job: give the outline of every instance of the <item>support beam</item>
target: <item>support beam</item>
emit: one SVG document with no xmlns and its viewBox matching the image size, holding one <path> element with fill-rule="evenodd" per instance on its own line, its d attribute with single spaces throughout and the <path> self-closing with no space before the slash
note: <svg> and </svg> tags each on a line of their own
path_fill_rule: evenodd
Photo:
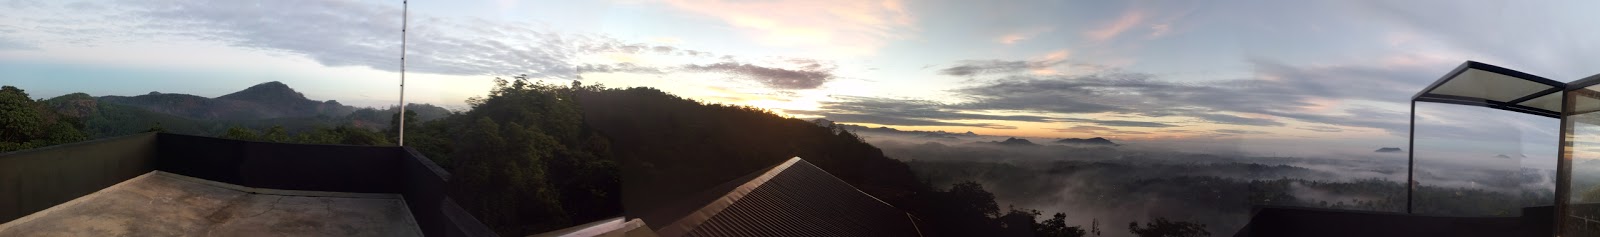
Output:
<svg viewBox="0 0 1600 237">
<path fill-rule="evenodd" d="M 1417 101 L 1414 99 L 1411 103 L 1410 122 L 1408 148 L 1407 147 L 1408 156 L 1407 179 L 1406 184 L 1407 190 L 1406 209 L 1406 213 L 1413 213 L 1413 194 L 1415 189 L 1414 184 L 1416 183 L 1414 177 L 1415 155 L 1415 140 L 1416 128 L 1415 124 L 1416 120 L 1416 105 Z"/>
</svg>

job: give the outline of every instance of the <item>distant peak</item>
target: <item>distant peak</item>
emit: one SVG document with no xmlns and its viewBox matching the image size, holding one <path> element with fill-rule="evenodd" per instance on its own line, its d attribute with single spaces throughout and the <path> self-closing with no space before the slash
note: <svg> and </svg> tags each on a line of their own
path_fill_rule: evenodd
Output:
<svg viewBox="0 0 1600 237">
<path fill-rule="evenodd" d="M 1003 141 L 995 142 L 994 143 L 1002 145 L 1019 145 L 1030 146 L 1037 145 L 1026 139 L 1020 139 L 1015 137 L 1011 137 Z"/>
<path fill-rule="evenodd" d="M 1118 145 L 1108 139 L 1101 137 L 1094 137 L 1086 139 L 1074 138 L 1069 138 L 1061 139 L 1054 142 L 1058 143 L 1070 144 L 1091 145 Z"/>
<path fill-rule="evenodd" d="M 219 99 L 252 100 L 250 101 L 269 100 L 282 100 L 289 99 L 297 101 L 306 99 L 301 93 L 297 92 L 286 84 L 276 81 L 271 81 L 252 86 L 237 92 L 219 97 Z"/>
</svg>

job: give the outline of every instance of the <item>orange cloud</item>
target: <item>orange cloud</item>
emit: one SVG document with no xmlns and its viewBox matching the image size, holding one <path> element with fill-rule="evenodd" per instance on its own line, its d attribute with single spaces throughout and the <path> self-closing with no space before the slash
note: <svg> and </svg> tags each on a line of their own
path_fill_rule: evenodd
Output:
<svg viewBox="0 0 1600 237">
<path fill-rule="evenodd" d="M 1097 41 L 1106 41 L 1119 35 L 1137 25 L 1144 20 L 1144 15 L 1143 11 L 1133 10 L 1125 13 L 1116 20 L 1084 33 L 1091 39 Z"/>
<path fill-rule="evenodd" d="M 1052 30 L 1048 28 L 1036 28 L 1022 31 L 1005 34 L 1000 36 L 995 39 L 995 41 L 1000 43 L 1010 45 L 1025 40 L 1030 39 L 1040 34 L 1049 32 Z"/>
</svg>

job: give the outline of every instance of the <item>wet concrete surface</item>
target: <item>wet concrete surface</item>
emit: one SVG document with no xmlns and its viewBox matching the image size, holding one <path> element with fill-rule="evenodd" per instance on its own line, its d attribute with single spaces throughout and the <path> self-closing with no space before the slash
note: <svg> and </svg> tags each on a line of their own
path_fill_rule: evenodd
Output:
<svg viewBox="0 0 1600 237">
<path fill-rule="evenodd" d="M 361 194 L 260 190 L 223 184 L 160 172 L 153 172 L 46 210 L 0 225 L 0 236 L 422 236 L 400 196 L 391 194 Z"/>
</svg>

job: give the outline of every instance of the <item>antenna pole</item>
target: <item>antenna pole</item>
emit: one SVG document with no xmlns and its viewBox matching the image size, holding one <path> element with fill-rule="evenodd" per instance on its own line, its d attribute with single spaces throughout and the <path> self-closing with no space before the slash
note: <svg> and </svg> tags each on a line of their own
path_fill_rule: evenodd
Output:
<svg viewBox="0 0 1600 237">
<path fill-rule="evenodd" d="M 405 93 L 405 56 L 406 32 L 408 12 L 408 1 L 403 0 L 402 21 L 402 42 L 401 49 L 402 53 L 401 57 L 400 80 L 400 101 L 398 137 L 398 146 L 404 146 L 405 114 L 406 110 L 406 106 L 404 97 Z"/>
</svg>

